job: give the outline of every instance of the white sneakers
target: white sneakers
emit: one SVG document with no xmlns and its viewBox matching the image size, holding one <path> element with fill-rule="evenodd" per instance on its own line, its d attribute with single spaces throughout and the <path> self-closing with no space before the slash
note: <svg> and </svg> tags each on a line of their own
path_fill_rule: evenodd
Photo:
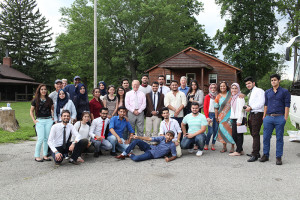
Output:
<svg viewBox="0 0 300 200">
<path fill-rule="evenodd" d="M 203 152 L 204 151 L 198 150 L 196 154 L 197 157 L 198 155 L 198 157 L 202 156 Z"/>
<path fill-rule="evenodd" d="M 194 149 L 188 149 L 188 151 L 190 154 L 194 153 Z"/>
<path fill-rule="evenodd" d="M 196 156 L 200 157 L 201 155 L 202 157 L 203 151 L 199 150 L 198 150 L 196 154 Z M 191 154 L 195 152 L 195 150 L 193 149 L 188 149 L 188 152 Z"/>
</svg>

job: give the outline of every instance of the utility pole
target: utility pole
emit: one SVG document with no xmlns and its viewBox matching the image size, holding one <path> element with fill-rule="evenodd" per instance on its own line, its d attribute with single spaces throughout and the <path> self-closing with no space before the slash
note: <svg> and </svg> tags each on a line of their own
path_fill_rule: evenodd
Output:
<svg viewBox="0 0 300 200">
<path fill-rule="evenodd" d="M 94 88 L 98 87 L 97 86 L 97 0 L 94 0 Z"/>
</svg>

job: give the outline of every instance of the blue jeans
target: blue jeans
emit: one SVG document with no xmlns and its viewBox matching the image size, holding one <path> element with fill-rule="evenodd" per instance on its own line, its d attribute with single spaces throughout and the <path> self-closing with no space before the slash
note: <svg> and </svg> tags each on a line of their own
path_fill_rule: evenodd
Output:
<svg viewBox="0 0 300 200">
<path fill-rule="evenodd" d="M 147 143 L 139 139 L 135 139 L 137 140 L 132 141 L 132 143 L 126 148 L 125 153 L 128 154 L 134 149 L 136 145 L 143 151 L 146 153 L 139 155 L 131 155 L 130 158 L 134 161 L 139 162 L 137 161 L 142 161 L 146 160 L 153 159 L 153 156 L 149 150 L 151 149 L 151 146 Z"/>
<path fill-rule="evenodd" d="M 195 143 L 198 146 L 199 150 L 203 150 L 206 138 L 206 137 L 205 133 L 201 133 L 203 134 L 200 134 L 192 138 L 190 138 L 184 137 L 181 142 L 181 148 L 184 149 L 192 149 Z"/>
<path fill-rule="evenodd" d="M 116 152 L 116 149 L 121 152 L 125 151 L 125 150 L 128 146 L 128 144 L 125 144 L 125 141 L 122 137 L 121 139 L 123 143 L 121 145 L 118 141 L 117 138 L 113 135 L 112 135 L 108 137 L 107 136 L 107 140 L 112 144 L 112 150 L 110 151 L 115 152 Z"/>
<path fill-rule="evenodd" d="M 216 121 L 215 117 L 215 113 L 211 112 L 209 112 L 209 118 L 212 119 L 213 123 L 212 121 L 212 127 L 210 126 L 208 126 L 208 132 L 206 137 L 206 141 L 205 144 L 208 145 L 209 145 L 209 140 L 210 142 L 211 135 L 213 135 L 212 142 L 212 144 L 215 144 L 216 141 L 215 138 L 216 135 L 218 130 L 218 123 Z"/>
<path fill-rule="evenodd" d="M 38 138 L 35 149 L 35 152 L 34 157 L 40 157 L 40 153 L 42 144 L 43 144 L 43 156 L 47 156 L 48 152 L 48 139 L 53 122 L 52 118 L 46 119 L 37 118 L 37 122 L 38 121 L 35 126 L 36 131 Z"/>
<path fill-rule="evenodd" d="M 284 142 L 283 138 L 284 134 L 284 128 L 286 121 L 284 118 L 283 114 L 282 116 L 276 116 L 274 117 L 270 116 L 266 116 L 263 121 L 264 128 L 263 131 L 263 153 L 267 156 L 269 157 L 270 145 L 270 140 L 272 136 L 272 133 L 275 127 L 276 133 L 276 157 L 281 157 L 283 154 L 283 148 Z"/>
</svg>

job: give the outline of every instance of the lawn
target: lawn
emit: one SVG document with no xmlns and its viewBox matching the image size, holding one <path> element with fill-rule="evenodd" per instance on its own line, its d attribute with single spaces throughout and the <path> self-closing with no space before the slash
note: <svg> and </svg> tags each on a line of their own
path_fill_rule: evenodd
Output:
<svg viewBox="0 0 300 200">
<path fill-rule="evenodd" d="M 24 140 L 32 140 L 32 136 L 33 138 L 35 136 L 35 132 L 33 126 L 34 125 L 31 118 L 29 114 L 30 106 L 30 102 L 13 102 L 15 103 L 11 103 L 11 107 L 15 110 L 16 118 L 18 120 L 20 127 L 20 129 L 13 133 L 5 131 L 1 129 L 0 130 L 0 143 L 15 143 Z M 291 123 L 289 118 L 285 127 L 285 135 L 288 135 L 286 130 L 297 130 Z M 2 102 L 1 101 L 0 106 L 1 107 L 6 106 L 6 103 Z M 261 135 L 262 133 L 263 127 L 262 129 L 261 127 Z M 249 134 L 249 130 L 248 129 L 248 133 L 245 134 Z M 275 130 L 274 133 L 272 134 L 275 134 Z"/>
</svg>

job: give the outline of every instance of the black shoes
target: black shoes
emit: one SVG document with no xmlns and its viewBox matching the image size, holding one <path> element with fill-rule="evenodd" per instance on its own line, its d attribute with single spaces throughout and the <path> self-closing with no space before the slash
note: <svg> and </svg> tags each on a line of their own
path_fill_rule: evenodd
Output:
<svg viewBox="0 0 300 200">
<path fill-rule="evenodd" d="M 246 154 L 247 156 L 252 157 L 254 155 L 250 154 Z M 261 156 L 258 152 L 257 157 L 258 158 L 262 157 Z"/>
<path fill-rule="evenodd" d="M 260 160 L 258 161 L 263 162 L 269 161 L 269 157 L 264 154 Z"/>
<path fill-rule="evenodd" d="M 116 152 L 112 152 L 111 150 L 110 155 L 113 156 L 117 156 Z"/>
<path fill-rule="evenodd" d="M 94 152 L 94 157 L 98 158 L 99 156 L 99 152 Z"/>
<path fill-rule="evenodd" d="M 277 157 L 276 160 L 276 165 L 282 165 L 282 161 L 281 157 Z"/>
<path fill-rule="evenodd" d="M 258 160 L 258 156 L 252 156 L 246 161 L 249 162 L 254 162 Z"/>
</svg>

